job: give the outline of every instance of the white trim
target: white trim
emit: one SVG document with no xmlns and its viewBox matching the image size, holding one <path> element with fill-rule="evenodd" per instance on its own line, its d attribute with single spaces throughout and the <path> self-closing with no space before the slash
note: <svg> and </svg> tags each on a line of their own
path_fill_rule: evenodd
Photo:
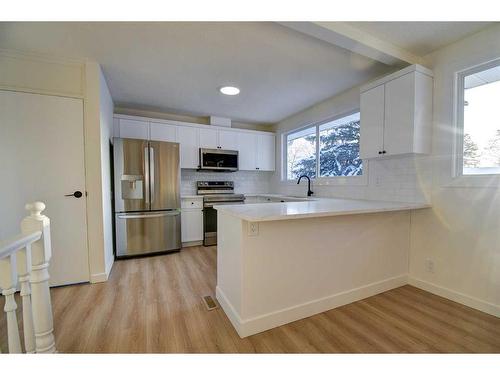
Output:
<svg viewBox="0 0 500 375">
<path fill-rule="evenodd" d="M 114 256 L 111 256 L 109 261 L 106 265 L 106 271 L 105 269 L 106 277 L 108 280 L 113 266 L 114 264 Z"/>
<path fill-rule="evenodd" d="M 416 278 L 409 276 L 408 279 L 408 284 L 431 293 L 461 304 L 483 312 L 500 318 L 500 306 L 459 292 Z"/>
<path fill-rule="evenodd" d="M 414 72 L 418 72 L 427 76 L 432 77 L 434 76 L 433 71 L 429 69 L 418 64 L 414 64 L 390 74 L 383 77 L 375 80 L 364 85 L 360 87 L 360 93 L 362 93 L 381 85 L 389 82 L 410 73 Z"/>
<path fill-rule="evenodd" d="M 366 285 L 343 292 L 335 294 L 301 304 L 248 319 L 242 319 L 220 288 L 216 286 L 216 297 L 220 305 L 237 331 L 239 336 L 242 338 L 273 328 L 301 319 L 345 305 L 407 284 L 408 276 L 405 274 Z"/>
<path fill-rule="evenodd" d="M 104 272 L 105 273 L 91 274 L 90 277 L 90 283 L 95 283 L 106 282 L 108 279 L 108 275 Z"/>
<path fill-rule="evenodd" d="M 101 273 L 93 274 L 90 275 L 90 283 L 97 283 L 106 282 L 109 278 L 112 268 L 114 264 L 114 258 L 112 258 L 110 263 L 106 265 L 106 269 L 105 272 Z"/>
<path fill-rule="evenodd" d="M 489 174 L 467 175 L 463 175 L 463 149 L 464 127 L 463 111 L 464 91 L 464 80 L 466 76 L 500 65 L 500 57 L 459 71 L 455 73 L 454 84 L 453 111 L 453 121 L 454 137 L 452 153 L 452 177 L 450 183 L 445 187 L 496 187 L 500 186 L 500 174 Z"/>
</svg>

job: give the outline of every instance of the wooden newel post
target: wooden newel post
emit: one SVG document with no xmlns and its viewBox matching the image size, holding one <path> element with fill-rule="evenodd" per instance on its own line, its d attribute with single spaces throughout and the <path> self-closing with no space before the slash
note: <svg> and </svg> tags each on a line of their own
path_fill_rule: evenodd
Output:
<svg viewBox="0 0 500 375">
<path fill-rule="evenodd" d="M 33 326 L 35 338 L 35 349 L 37 353 L 52 353 L 56 351 L 53 330 L 53 319 L 51 301 L 49 286 L 49 275 L 48 270 L 51 257 L 50 224 L 50 219 L 40 213 L 45 209 L 45 204 L 41 202 L 36 202 L 26 205 L 26 209 L 30 212 L 30 215 L 23 219 L 21 225 L 22 233 L 26 234 L 35 231 L 42 231 L 41 238 L 32 244 L 31 249 L 31 263 L 32 265 L 29 279 L 31 287 L 31 298 L 33 322 Z"/>
</svg>

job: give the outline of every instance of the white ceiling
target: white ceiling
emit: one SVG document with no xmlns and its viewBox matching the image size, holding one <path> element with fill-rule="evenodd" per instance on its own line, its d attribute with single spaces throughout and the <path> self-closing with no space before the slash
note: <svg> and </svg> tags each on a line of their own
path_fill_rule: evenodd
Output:
<svg viewBox="0 0 500 375">
<path fill-rule="evenodd" d="M 423 56 L 431 52 L 461 39 L 468 35 L 475 33 L 487 27 L 493 23 L 485 22 L 349 22 L 350 25 L 359 29 L 377 38 L 391 43 L 417 55 Z"/>
<path fill-rule="evenodd" d="M 386 72 L 389 68 L 382 64 L 274 23 L 163 22 L 159 23 L 0 23 L 0 48 L 39 52 L 62 56 L 94 59 L 101 64 L 116 105 L 132 108 L 167 111 L 197 115 L 219 115 L 241 121 L 261 123 L 274 123 L 356 85 L 363 83 Z M 220 95 L 217 88 L 229 84 L 241 87 L 241 95 L 234 97 Z"/>
<path fill-rule="evenodd" d="M 361 84 L 394 69 L 368 58 L 272 22 L 178 22 L 132 23 L 12 23 L 2 22 L 0 26 L 0 48 L 38 52 L 68 57 L 90 58 L 101 64 L 116 105 L 122 107 L 204 116 L 213 115 L 228 117 L 238 121 L 261 123 L 274 123 L 354 86 Z M 374 36 L 401 47 L 417 55 L 423 55 L 486 27 L 489 23 L 475 22 L 353 22 L 349 24 Z M 218 92 L 218 87 L 229 84 L 239 86 L 242 94 L 234 97 L 224 96 Z"/>
</svg>

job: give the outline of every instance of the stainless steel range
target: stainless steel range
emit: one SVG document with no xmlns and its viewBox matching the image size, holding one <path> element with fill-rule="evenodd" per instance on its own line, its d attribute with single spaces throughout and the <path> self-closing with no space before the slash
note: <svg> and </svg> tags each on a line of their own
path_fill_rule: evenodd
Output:
<svg viewBox="0 0 500 375">
<path fill-rule="evenodd" d="M 204 238 L 204 245 L 209 246 L 217 244 L 217 212 L 213 207 L 214 205 L 233 204 L 243 203 L 245 199 L 244 194 L 234 194 L 234 181 L 197 181 L 197 194 L 203 196 L 203 216 Z"/>
</svg>

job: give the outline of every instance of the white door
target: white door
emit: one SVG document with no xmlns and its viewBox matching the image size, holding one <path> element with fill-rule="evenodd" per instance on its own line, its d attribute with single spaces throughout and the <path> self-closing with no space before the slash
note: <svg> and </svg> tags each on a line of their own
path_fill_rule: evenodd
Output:
<svg viewBox="0 0 500 375">
<path fill-rule="evenodd" d="M 363 160 L 380 156 L 384 146 L 384 85 L 381 85 L 360 94 L 360 155 Z"/>
<path fill-rule="evenodd" d="M 239 166 L 239 170 L 257 170 L 257 135 L 251 133 L 239 132 L 238 135 Z"/>
<path fill-rule="evenodd" d="M 177 139 L 180 144 L 180 158 L 181 168 L 185 168 L 194 169 L 198 168 L 199 162 L 198 129 L 194 127 L 179 126 L 177 130 Z"/>
<path fill-rule="evenodd" d="M 162 123 L 150 122 L 150 140 L 169 142 L 177 142 L 177 130 L 175 125 L 171 125 Z"/>
<path fill-rule="evenodd" d="M 257 166 L 259 170 L 268 171 L 275 171 L 275 136 L 270 134 L 271 135 L 258 135 Z"/>
<path fill-rule="evenodd" d="M 0 237 L 5 238 L 18 233 L 20 222 L 27 213 L 24 209 L 26 202 L 43 201 L 46 205 L 45 214 L 51 219 L 52 257 L 49 270 L 51 285 L 62 285 L 89 281 L 84 163 L 84 154 L 83 101 L 78 99 L 4 91 L 0 91 L 0 168 L 2 176 L 0 187 Z M 80 190 L 84 195 L 80 198 L 64 196 Z"/>
<path fill-rule="evenodd" d="M 230 131 L 220 130 L 219 133 L 219 145 L 222 149 L 227 150 L 238 150 L 238 133 L 235 131 Z"/>
<path fill-rule="evenodd" d="M 205 148 L 214 149 L 218 148 L 219 144 L 218 143 L 218 131 L 214 129 L 209 129 L 201 128 L 199 129 L 200 143 L 200 148 Z"/>
<path fill-rule="evenodd" d="M 384 139 L 384 145 L 387 155 L 392 155 L 408 153 L 412 152 L 414 122 L 415 88 L 415 74 L 411 73 L 388 82 L 385 86 L 385 116 Z"/>
</svg>

